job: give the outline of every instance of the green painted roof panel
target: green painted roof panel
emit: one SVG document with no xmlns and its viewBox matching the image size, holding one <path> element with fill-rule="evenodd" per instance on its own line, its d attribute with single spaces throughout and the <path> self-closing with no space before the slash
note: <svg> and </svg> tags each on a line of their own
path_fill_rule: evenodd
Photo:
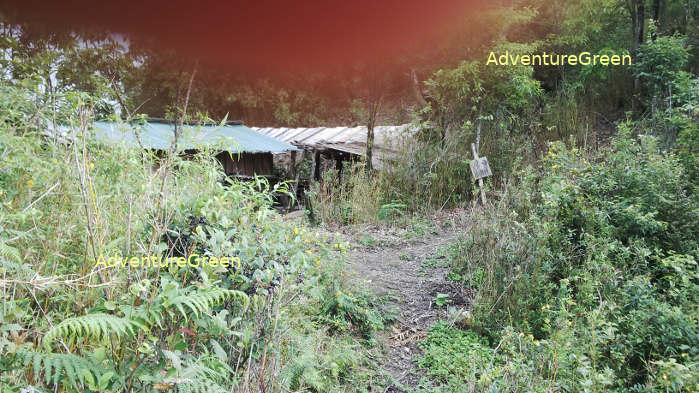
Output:
<svg viewBox="0 0 699 393">
<path fill-rule="evenodd" d="M 278 153 L 299 149 L 293 145 L 255 131 L 242 125 L 204 126 L 184 125 L 178 144 L 180 149 L 216 148 L 233 153 L 240 153 L 244 152 L 255 153 L 263 152 Z M 95 122 L 93 128 L 96 138 L 106 143 L 123 143 L 137 147 L 141 146 L 146 149 L 163 150 L 169 150 L 174 136 L 174 124 L 149 122 L 144 125 L 137 124 L 131 125 L 124 123 L 102 122 Z"/>
</svg>

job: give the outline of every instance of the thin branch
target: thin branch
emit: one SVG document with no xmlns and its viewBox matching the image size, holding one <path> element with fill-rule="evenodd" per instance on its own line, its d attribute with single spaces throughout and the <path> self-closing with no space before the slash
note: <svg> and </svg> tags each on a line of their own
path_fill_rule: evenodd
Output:
<svg viewBox="0 0 699 393">
<path fill-rule="evenodd" d="M 100 273 L 104 268 L 79 277 L 70 279 L 66 277 L 74 276 L 76 275 L 62 276 L 53 276 L 43 277 L 36 273 L 30 280 L 0 279 L 0 287 L 9 287 L 16 284 L 29 286 L 33 289 L 40 290 L 44 290 L 56 285 L 73 286 L 77 286 L 91 288 L 98 288 L 113 285 L 115 281 L 104 282 L 99 284 L 89 284 L 89 279 L 94 275 Z"/>
<path fill-rule="evenodd" d="M 424 97 L 421 90 L 417 75 L 414 69 L 411 72 L 411 73 L 413 92 L 416 99 L 421 108 L 428 106 L 428 102 L 427 101 Z"/>
<path fill-rule="evenodd" d="M 58 182 L 51 187 L 48 190 L 35 200 L 22 210 L 22 212 L 25 212 L 42 199 L 47 195 L 55 188 L 61 183 L 59 182 Z"/>
</svg>

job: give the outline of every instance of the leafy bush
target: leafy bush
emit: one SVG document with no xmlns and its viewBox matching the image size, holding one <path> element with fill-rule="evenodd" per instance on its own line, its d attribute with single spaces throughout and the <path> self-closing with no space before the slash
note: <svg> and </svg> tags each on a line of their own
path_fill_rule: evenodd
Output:
<svg viewBox="0 0 699 393">
<path fill-rule="evenodd" d="M 552 144 L 544 161 L 545 173 L 524 175 L 517 192 L 513 192 L 475 225 L 451 250 L 453 269 L 475 294 L 472 328 L 496 340 L 504 336 L 501 326 L 512 326 L 539 341 L 547 360 L 548 370 L 540 376 L 561 389 L 583 390 L 593 386 L 615 391 L 653 391 L 654 387 L 671 391 L 686 391 L 695 377 L 678 377 L 680 369 L 696 376 L 698 355 L 695 344 L 699 338 L 699 322 L 697 314 L 697 269 L 699 205 L 687 169 L 674 153 L 660 151 L 654 138 L 647 136 L 633 137 L 631 125 L 622 125 L 610 151 L 600 152 L 598 156 L 587 156 L 574 149 L 569 150 L 561 143 Z M 657 374 L 662 367 L 664 377 Z"/>
<path fill-rule="evenodd" d="M 279 218 L 272 207 L 274 192 L 284 192 L 284 184 L 271 187 L 261 178 L 248 183 L 224 178 L 212 153 L 206 150 L 185 159 L 177 153 L 161 156 L 121 146 L 102 146 L 91 141 L 89 127 L 92 102 L 88 95 L 73 94 L 44 97 L 28 83 L 0 86 L 0 266 L 0 386 L 11 393 L 33 388 L 40 391 L 96 391 L 127 392 L 165 390 L 208 392 L 237 390 L 243 392 L 315 388 L 323 391 L 361 389 L 350 382 L 367 361 L 348 333 L 338 332 L 329 319 L 357 327 L 365 338 L 381 325 L 381 317 L 364 298 L 344 300 L 343 313 L 326 308 L 324 292 L 351 291 L 336 273 L 343 252 L 327 239 Z M 115 255 L 129 258 L 142 256 L 235 257 L 231 265 L 108 267 L 97 262 Z M 55 119 L 69 130 L 63 137 L 48 131 L 49 103 L 62 109 Z M 328 347 L 342 350 L 335 356 L 324 355 Z M 307 372 L 290 372 L 302 365 Z"/>
</svg>

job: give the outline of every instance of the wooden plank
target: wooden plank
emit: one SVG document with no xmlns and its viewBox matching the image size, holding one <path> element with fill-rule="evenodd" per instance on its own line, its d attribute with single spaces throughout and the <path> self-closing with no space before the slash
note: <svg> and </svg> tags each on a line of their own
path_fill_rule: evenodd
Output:
<svg viewBox="0 0 699 393">
<path fill-rule="evenodd" d="M 485 206 L 487 202 L 484 187 L 483 178 L 492 175 L 486 157 L 479 158 L 478 153 L 476 147 L 474 143 L 471 144 L 473 154 L 475 159 L 470 163 L 470 167 L 473 175 L 478 181 L 480 192 L 482 204 Z M 487 175 L 478 177 L 477 174 L 480 175 L 487 174 Z"/>
<path fill-rule="evenodd" d="M 300 180 L 300 168 L 304 161 L 306 151 L 302 149 L 301 153 L 300 160 L 298 164 L 296 163 L 295 156 L 291 163 L 294 168 L 295 177 L 292 186 L 292 190 L 293 198 L 290 198 L 289 203 L 287 207 L 287 211 L 290 211 L 293 206 L 293 204 L 297 202 L 296 200 L 298 191 L 298 184 Z"/>
<path fill-rule="evenodd" d="M 486 157 L 480 157 L 475 159 L 470 162 L 470 168 L 474 179 L 481 179 L 487 177 L 492 176 L 492 174 L 488 161 Z"/>
</svg>

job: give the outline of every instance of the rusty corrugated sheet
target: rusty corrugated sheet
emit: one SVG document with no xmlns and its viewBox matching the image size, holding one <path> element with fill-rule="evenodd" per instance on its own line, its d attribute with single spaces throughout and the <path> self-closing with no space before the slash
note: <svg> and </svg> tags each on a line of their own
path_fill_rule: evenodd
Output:
<svg viewBox="0 0 699 393">
<path fill-rule="evenodd" d="M 280 140 L 304 149 L 317 149 L 321 150 L 332 149 L 357 155 L 365 155 L 366 147 L 367 127 L 363 126 L 356 127 L 329 127 L 307 128 L 275 128 L 249 127 L 260 133 Z M 374 164 L 379 164 L 378 160 L 390 157 L 396 150 L 392 141 L 408 133 L 414 133 L 414 128 L 409 124 L 395 126 L 377 126 L 373 129 L 375 133 L 374 148 Z"/>
</svg>

